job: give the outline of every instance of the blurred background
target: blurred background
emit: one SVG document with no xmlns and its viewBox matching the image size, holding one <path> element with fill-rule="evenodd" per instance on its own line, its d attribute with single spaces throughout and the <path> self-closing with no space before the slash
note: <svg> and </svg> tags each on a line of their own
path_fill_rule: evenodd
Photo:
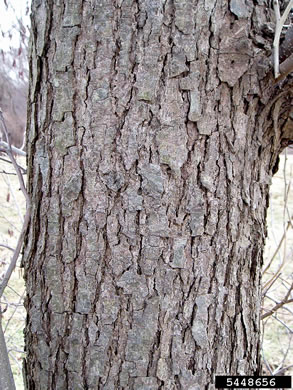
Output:
<svg viewBox="0 0 293 390">
<path fill-rule="evenodd" d="M 0 104 L 10 135 L 11 142 L 17 147 L 21 147 L 26 123 L 26 100 L 28 80 L 28 63 L 27 58 L 29 37 L 30 13 L 30 0 L 0 0 L 0 100 Z"/>
</svg>

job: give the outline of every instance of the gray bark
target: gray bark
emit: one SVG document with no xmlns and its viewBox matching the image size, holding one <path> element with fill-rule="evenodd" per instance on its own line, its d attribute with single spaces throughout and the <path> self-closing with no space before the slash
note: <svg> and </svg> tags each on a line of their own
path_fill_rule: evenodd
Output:
<svg viewBox="0 0 293 390">
<path fill-rule="evenodd" d="M 5 341 L 3 329 L 2 324 L 2 314 L 0 311 L 0 351 L 1 355 L 0 362 L 0 390 L 14 390 L 16 389 L 10 364 L 9 359 L 8 353 Z"/>
<path fill-rule="evenodd" d="M 265 0 L 243 3 L 221 0 L 152 1 L 146 0 L 52 1 L 42 2 L 34 0 L 32 8 L 31 72 L 29 96 L 27 145 L 29 173 L 28 185 L 32 201 L 32 216 L 26 242 L 23 262 L 27 287 L 26 364 L 27 389 L 180 390 L 214 389 L 214 375 L 256 375 L 260 373 L 259 352 L 259 326 L 261 295 L 260 275 L 265 234 L 265 221 L 269 186 L 273 169 L 282 146 L 292 137 L 291 119 L 287 120 L 290 109 L 290 77 L 281 87 L 274 85 L 268 62 L 270 42 L 263 34 L 263 26 L 273 20 Z"/>
</svg>

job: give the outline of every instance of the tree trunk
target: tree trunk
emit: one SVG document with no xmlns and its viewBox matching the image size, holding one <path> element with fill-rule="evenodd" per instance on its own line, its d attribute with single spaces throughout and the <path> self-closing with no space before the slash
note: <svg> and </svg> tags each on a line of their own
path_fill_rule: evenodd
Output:
<svg viewBox="0 0 293 390">
<path fill-rule="evenodd" d="M 243 2 L 220 0 L 141 0 L 45 1 L 33 0 L 27 147 L 29 173 L 28 184 L 33 206 L 23 259 L 27 287 L 26 362 L 27 389 L 180 390 L 214 389 L 215 375 L 256 375 L 260 373 L 259 350 L 259 325 L 261 302 L 261 265 L 266 232 L 265 223 L 269 186 L 279 152 L 292 135 L 289 115 L 291 78 L 275 86 L 269 59 L 272 37 L 264 35 L 274 18 L 266 0 Z"/>
</svg>

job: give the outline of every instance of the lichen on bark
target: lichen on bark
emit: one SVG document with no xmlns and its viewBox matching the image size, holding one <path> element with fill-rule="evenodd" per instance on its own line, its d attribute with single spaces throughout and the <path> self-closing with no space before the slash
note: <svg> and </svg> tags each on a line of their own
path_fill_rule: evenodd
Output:
<svg viewBox="0 0 293 390">
<path fill-rule="evenodd" d="M 31 71 L 28 116 L 28 186 L 33 205 L 23 262 L 27 287 L 26 363 L 28 389 L 176 390 L 214 389 L 214 374 L 255 375 L 259 373 L 259 347 L 260 275 L 265 234 L 265 218 L 270 177 L 283 139 L 291 137 L 292 126 L 281 118 L 288 117 L 290 80 L 282 92 L 272 84 L 269 71 L 263 68 L 260 78 L 258 63 L 268 55 L 259 44 L 263 24 L 271 18 L 265 1 L 251 5 L 221 0 L 147 1 L 35 1 L 32 6 L 32 40 L 30 62 Z"/>
</svg>

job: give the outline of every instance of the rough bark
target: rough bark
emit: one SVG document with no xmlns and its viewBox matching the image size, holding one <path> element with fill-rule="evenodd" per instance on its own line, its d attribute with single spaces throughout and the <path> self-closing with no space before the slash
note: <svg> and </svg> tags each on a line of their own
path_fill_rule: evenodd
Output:
<svg viewBox="0 0 293 390">
<path fill-rule="evenodd" d="M 34 1 L 32 6 L 31 75 L 30 82 L 27 144 L 29 172 L 28 185 L 33 205 L 23 262 L 27 287 L 26 378 L 28 389 L 179 390 L 214 389 L 214 374 L 252 375 L 260 372 L 259 354 L 260 280 L 269 184 L 280 150 L 292 137 L 290 113 L 290 77 L 282 84 L 274 84 L 269 61 L 271 38 L 264 35 L 273 18 L 266 1 L 243 2 L 220 0 L 162 0 Z"/>
</svg>

